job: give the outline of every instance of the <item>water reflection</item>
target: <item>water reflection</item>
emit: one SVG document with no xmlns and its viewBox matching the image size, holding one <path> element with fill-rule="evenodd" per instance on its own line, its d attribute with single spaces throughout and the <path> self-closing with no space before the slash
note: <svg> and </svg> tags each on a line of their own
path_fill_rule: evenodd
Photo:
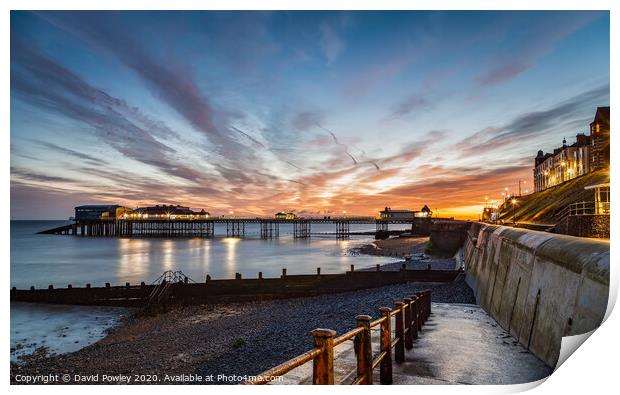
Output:
<svg viewBox="0 0 620 395">
<path fill-rule="evenodd" d="M 306 239 L 296 239 L 281 228 L 280 238 L 265 240 L 253 237 L 243 239 L 220 237 L 210 239 L 118 238 L 90 238 L 36 235 L 39 228 L 49 228 L 55 224 L 11 221 L 11 286 L 26 289 L 30 286 L 45 287 L 49 284 L 90 284 L 102 286 L 107 282 L 114 284 L 149 282 L 161 275 L 164 270 L 180 270 L 196 281 L 202 281 L 208 273 L 214 279 L 232 279 L 235 272 L 241 273 L 244 278 L 256 278 L 258 272 L 262 272 L 264 277 L 279 277 L 283 268 L 287 268 L 289 275 L 315 273 L 317 267 L 321 267 L 322 273 L 340 273 L 349 269 L 349 264 L 354 264 L 356 268 L 373 267 L 377 264 L 396 260 L 392 258 L 348 254 L 349 248 L 372 241 L 369 237 L 352 237 L 348 240 L 335 241 L 334 237 L 317 236 Z M 317 227 L 316 231 L 332 231 L 332 226 Z M 259 226 L 251 229 L 245 228 L 248 233 L 259 234 Z"/>
<path fill-rule="evenodd" d="M 350 257 L 348 253 L 349 249 L 352 246 L 349 240 L 337 240 L 337 246 L 339 247 L 340 251 L 339 257 L 340 267 L 342 271 L 350 270 L 350 264 L 352 264 Z"/>
<path fill-rule="evenodd" d="M 209 273 L 211 250 L 211 240 L 207 239 L 198 238 L 194 238 L 189 240 L 190 250 L 190 258 L 188 264 L 192 269 L 192 271 L 198 272 Z M 194 279 L 195 281 L 199 281 L 199 279 Z"/>
<path fill-rule="evenodd" d="M 231 274 L 235 272 L 236 268 L 236 258 L 238 245 L 241 239 L 239 238 L 226 237 L 222 239 L 222 241 L 226 247 L 226 255 L 225 259 L 226 263 L 227 274 Z"/>
<path fill-rule="evenodd" d="M 163 268 L 162 272 L 170 270 L 176 270 L 174 261 L 173 257 L 176 243 L 172 240 L 168 239 L 162 241 L 162 264 Z"/>
<path fill-rule="evenodd" d="M 136 239 L 120 238 L 117 242 L 119 258 L 119 263 L 117 266 L 117 278 L 125 278 L 129 281 L 142 281 L 144 274 L 149 271 L 150 263 L 150 255 L 149 251 L 150 247 L 150 241 L 143 239 Z"/>
</svg>

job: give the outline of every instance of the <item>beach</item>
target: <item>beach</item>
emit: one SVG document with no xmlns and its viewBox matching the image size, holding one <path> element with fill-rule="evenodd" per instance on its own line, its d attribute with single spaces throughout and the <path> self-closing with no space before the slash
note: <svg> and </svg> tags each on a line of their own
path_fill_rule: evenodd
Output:
<svg viewBox="0 0 620 395">
<path fill-rule="evenodd" d="M 458 270 L 461 266 L 456 257 L 446 258 L 438 258 L 426 254 L 425 250 L 428 243 L 429 237 L 397 237 L 383 240 L 376 240 L 371 243 L 360 247 L 356 247 L 352 249 L 355 253 L 370 255 L 403 258 L 401 260 L 380 265 L 381 270 L 387 270 L 396 271 L 401 269 L 405 265 L 406 269 L 411 270 L 423 270 L 427 269 L 440 270 Z M 367 268 L 363 270 L 377 270 L 374 268 Z"/>
<path fill-rule="evenodd" d="M 431 289 L 433 302 L 460 303 L 476 303 L 473 293 L 461 275 L 455 282 L 447 284 L 425 284 L 413 283 L 393 285 L 338 294 L 250 303 L 232 303 L 198 306 L 176 306 L 164 313 L 153 315 L 135 315 L 126 319 L 101 340 L 80 350 L 60 355 L 48 355 L 43 348 L 21 358 L 20 363 L 11 363 L 11 381 L 16 375 L 47 374 L 69 374 L 72 378 L 100 374 L 114 375 L 123 374 L 145 375 L 160 382 L 168 375 L 198 374 L 206 376 L 255 375 L 312 348 L 311 330 L 321 327 L 334 329 L 340 334 L 356 327 L 354 317 L 359 314 L 368 314 L 377 319 L 379 306 L 394 306 L 395 300 L 425 289 Z M 412 260 L 408 265 L 445 265 L 444 261 L 422 255 L 427 238 L 399 238 L 377 241 L 357 249 L 356 254 L 368 251 L 388 256 L 421 256 L 425 261 Z M 381 270 L 398 270 L 403 263 L 397 262 L 384 265 Z M 71 379 L 72 384 L 81 382 Z"/>
</svg>

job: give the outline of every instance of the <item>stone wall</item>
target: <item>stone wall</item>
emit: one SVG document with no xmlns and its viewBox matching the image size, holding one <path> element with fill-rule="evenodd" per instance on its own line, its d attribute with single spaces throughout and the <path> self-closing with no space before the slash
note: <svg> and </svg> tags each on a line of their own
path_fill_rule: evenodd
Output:
<svg viewBox="0 0 620 395">
<path fill-rule="evenodd" d="M 567 216 L 555 226 L 555 233 L 563 234 L 581 237 L 606 238 L 610 238 L 610 215 L 574 215 L 572 216 Z"/>
<path fill-rule="evenodd" d="M 555 366 L 559 356 L 562 337 L 584 333 L 596 328 L 601 324 L 606 311 L 609 289 L 609 268 L 610 256 L 609 241 L 588 239 L 508 227 L 473 223 L 468 232 L 464 248 L 465 266 L 468 284 L 473 288 L 478 303 L 507 331 L 551 367 Z"/>
<path fill-rule="evenodd" d="M 433 222 L 430 231 L 430 237 L 428 246 L 426 252 L 430 255 L 442 257 L 452 257 L 461 249 L 466 239 L 467 233 L 471 225 L 471 222 L 454 220 L 443 220 Z"/>
</svg>

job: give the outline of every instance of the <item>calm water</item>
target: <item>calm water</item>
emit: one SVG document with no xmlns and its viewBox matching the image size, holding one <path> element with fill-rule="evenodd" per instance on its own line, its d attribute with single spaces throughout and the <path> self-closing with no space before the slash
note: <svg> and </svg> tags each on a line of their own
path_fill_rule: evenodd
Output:
<svg viewBox="0 0 620 395">
<path fill-rule="evenodd" d="M 318 236 L 307 239 L 293 239 L 291 225 L 280 225 L 280 239 L 260 240 L 258 225 L 246 225 L 246 234 L 249 238 L 225 238 L 226 226 L 216 225 L 214 239 L 117 238 L 93 238 L 62 235 L 37 235 L 36 232 L 62 225 L 66 221 L 11 221 L 11 285 L 18 288 L 45 287 L 52 284 L 56 287 L 65 287 L 68 283 L 78 287 L 90 282 L 94 286 L 102 286 L 107 282 L 114 284 L 152 282 L 165 270 L 180 270 L 196 281 L 203 281 L 207 273 L 213 278 L 233 278 L 237 271 L 245 277 L 257 277 L 259 270 L 266 277 L 280 276 L 282 268 L 286 268 L 288 274 L 314 273 L 319 266 L 323 273 L 336 273 L 346 271 L 353 263 L 357 268 L 368 267 L 394 261 L 390 258 L 367 256 L 353 256 L 349 251 L 352 247 L 370 242 L 371 236 L 353 236 L 348 240 L 336 240 L 334 236 Z M 334 224 L 313 225 L 312 232 L 334 232 Z M 374 230 L 374 225 L 351 226 L 351 231 L 363 231 Z"/>
<path fill-rule="evenodd" d="M 40 231 L 67 224 L 67 221 L 11 221 L 11 286 L 23 289 L 32 286 L 42 288 L 52 284 L 56 287 L 79 286 L 90 283 L 94 286 L 102 286 L 107 282 L 114 284 L 153 282 L 164 270 L 180 270 L 196 281 L 203 281 L 207 273 L 213 278 L 233 278 L 236 272 L 242 273 L 243 277 L 256 277 L 260 270 L 266 278 L 279 276 L 283 267 L 289 274 L 314 273 L 319 266 L 323 273 L 336 273 L 348 270 L 351 264 L 361 268 L 395 261 L 391 258 L 352 255 L 349 251 L 352 247 L 368 243 L 373 239 L 369 236 L 353 236 L 348 241 L 336 240 L 334 236 L 314 236 L 309 239 L 293 239 L 291 225 L 280 225 L 280 239 L 260 240 L 258 225 L 245 226 L 247 239 L 225 238 L 225 225 L 216 225 L 214 239 L 180 239 L 146 238 L 140 239 L 94 238 L 57 235 L 36 235 Z M 104 336 L 104 330 L 117 322 L 120 316 L 128 313 L 123 309 L 88 307 L 40 305 L 24 303 L 11 303 L 11 361 L 20 355 L 30 353 L 37 347 L 45 346 L 55 353 L 71 352 L 94 342 Z M 334 232 L 334 225 L 327 224 L 312 226 L 312 232 Z M 351 226 L 351 231 L 374 231 L 374 225 Z"/>
</svg>

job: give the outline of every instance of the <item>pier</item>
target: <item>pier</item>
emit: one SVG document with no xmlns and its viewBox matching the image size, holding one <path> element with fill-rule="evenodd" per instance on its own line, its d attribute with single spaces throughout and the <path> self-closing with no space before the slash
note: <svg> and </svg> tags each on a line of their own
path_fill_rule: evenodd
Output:
<svg viewBox="0 0 620 395">
<path fill-rule="evenodd" d="M 227 237 L 237 237 L 241 238 L 246 236 L 246 224 L 258 224 L 260 228 L 260 238 L 267 239 L 278 238 L 280 234 L 280 226 L 285 224 L 292 225 L 294 238 L 310 238 L 313 224 L 334 224 L 334 235 L 340 239 L 345 239 L 351 236 L 350 225 L 355 224 L 375 224 L 376 232 L 387 234 L 390 224 L 405 224 L 413 226 L 432 222 L 430 218 L 392 219 L 379 219 L 372 217 L 339 217 L 283 219 L 262 217 L 248 218 L 221 218 L 195 219 L 106 219 L 78 220 L 70 224 L 39 232 L 41 234 L 69 235 L 95 237 L 201 237 L 206 238 L 214 236 L 216 226 L 225 226 Z"/>
</svg>

